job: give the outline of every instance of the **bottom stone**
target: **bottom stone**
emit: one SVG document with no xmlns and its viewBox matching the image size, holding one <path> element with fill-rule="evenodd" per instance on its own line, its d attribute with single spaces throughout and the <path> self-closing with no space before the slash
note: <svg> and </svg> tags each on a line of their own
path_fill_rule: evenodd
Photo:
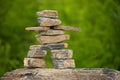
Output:
<svg viewBox="0 0 120 80">
<path fill-rule="evenodd" d="M 54 58 L 53 62 L 54 68 L 59 69 L 64 69 L 71 68 L 75 68 L 75 63 L 73 59 L 61 60 L 55 60 Z"/>
<path fill-rule="evenodd" d="M 34 67 L 44 68 L 45 66 L 46 65 L 44 60 L 43 59 L 35 58 L 24 58 L 24 66 L 26 67 L 33 68 L 31 67 L 35 68 Z"/>
<path fill-rule="evenodd" d="M 19 69 L 9 72 L 5 73 L 0 79 L 1 80 L 120 80 L 120 71 L 108 69 L 102 68 L 93 68 L 89 69 L 91 68 L 71 69 L 44 69 L 38 68 L 34 69 L 22 68 L 23 69 Z"/>
</svg>

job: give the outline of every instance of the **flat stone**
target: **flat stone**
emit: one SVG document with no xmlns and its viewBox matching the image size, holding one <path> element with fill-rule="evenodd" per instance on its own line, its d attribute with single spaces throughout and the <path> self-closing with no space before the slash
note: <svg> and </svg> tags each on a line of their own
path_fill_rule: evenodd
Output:
<svg viewBox="0 0 120 80">
<path fill-rule="evenodd" d="M 64 42 L 62 41 L 69 40 L 70 36 L 68 35 L 63 35 L 51 36 L 45 36 L 38 35 L 37 34 L 36 39 L 42 44 L 55 43 Z"/>
<path fill-rule="evenodd" d="M 0 79 L 1 80 L 120 80 L 120 71 L 115 70 L 111 69 L 101 68 L 82 68 L 78 69 L 80 68 L 74 69 L 57 69 L 43 68 L 45 69 L 37 68 L 30 69 L 26 68 L 20 68 L 22 69 L 17 69 L 10 72 L 5 73 Z"/>
<path fill-rule="evenodd" d="M 47 52 L 46 51 L 41 49 L 41 45 L 31 45 L 29 49 L 30 49 L 28 52 L 28 53 L 27 57 L 32 58 L 42 58 L 46 56 Z"/>
<path fill-rule="evenodd" d="M 53 43 L 55 44 L 51 44 L 39 45 L 31 45 L 30 48 L 30 52 L 31 50 L 35 53 L 39 53 L 38 54 L 41 52 L 46 53 L 45 49 L 46 50 L 55 50 L 59 49 L 68 48 L 68 44 L 66 43 Z M 45 55 L 45 54 L 44 53 L 44 55 Z"/>
<path fill-rule="evenodd" d="M 78 28 L 67 26 L 55 26 L 57 27 L 53 27 L 53 29 L 58 30 L 67 30 L 80 32 L 81 30 Z"/>
<path fill-rule="evenodd" d="M 29 50 L 28 53 L 27 57 L 32 58 L 42 58 L 46 56 L 47 52 L 45 50 L 41 50 L 40 49 L 36 50 Z"/>
<path fill-rule="evenodd" d="M 25 30 L 32 31 L 40 32 L 45 31 L 49 29 L 48 27 L 29 27 L 25 28 Z"/>
<path fill-rule="evenodd" d="M 54 10 L 45 10 L 41 11 L 36 13 L 36 14 L 41 17 L 43 17 L 54 18 L 58 18 L 58 12 Z"/>
<path fill-rule="evenodd" d="M 75 68 L 75 63 L 73 59 L 60 60 L 54 59 L 53 58 L 53 62 L 54 68 L 59 69 L 64 69 Z"/>
<path fill-rule="evenodd" d="M 36 50 L 41 48 L 41 45 L 30 45 L 29 49 L 32 50 Z"/>
<path fill-rule="evenodd" d="M 24 58 L 24 66 L 26 67 L 33 68 L 31 67 L 35 68 L 39 67 L 40 68 L 44 68 L 45 66 L 46 65 L 44 60 L 39 58 Z"/>
<path fill-rule="evenodd" d="M 44 18 L 38 18 L 38 22 L 40 23 L 40 26 L 44 26 L 47 27 L 45 26 L 49 27 L 53 26 L 57 26 L 61 24 L 61 21 L 57 19 Z"/>
<path fill-rule="evenodd" d="M 52 50 L 51 53 L 52 51 L 51 58 L 54 59 L 68 59 L 72 58 L 73 54 L 73 51 L 68 49 L 64 49 L 62 50 Z"/>
<path fill-rule="evenodd" d="M 49 30 L 39 33 L 42 35 L 48 35 L 46 36 L 51 35 L 60 35 L 64 34 L 64 31 L 60 30 Z"/>
<path fill-rule="evenodd" d="M 41 50 L 56 50 L 66 48 L 68 47 L 68 44 L 66 43 L 57 43 L 55 44 L 51 44 L 41 45 Z"/>
</svg>

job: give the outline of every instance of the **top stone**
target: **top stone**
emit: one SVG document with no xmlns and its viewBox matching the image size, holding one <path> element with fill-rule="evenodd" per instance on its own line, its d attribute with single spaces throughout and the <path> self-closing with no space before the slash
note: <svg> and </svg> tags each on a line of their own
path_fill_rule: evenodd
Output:
<svg viewBox="0 0 120 80">
<path fill-rule="evenodd" d="M 45 10 L 41 11 L 36 13 L 36 14 L 41 17 L 54 18 L 58 18 L 58 12 L 54 10 Z"/>
</svg>

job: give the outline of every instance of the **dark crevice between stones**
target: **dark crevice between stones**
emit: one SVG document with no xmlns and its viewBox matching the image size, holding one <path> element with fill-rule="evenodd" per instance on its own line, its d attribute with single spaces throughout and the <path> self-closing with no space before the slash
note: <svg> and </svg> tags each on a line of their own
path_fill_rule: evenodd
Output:
<svg viewBox="0 0 120 80">
<path fill-rule="evenodd" d="M 50 29 L 54 29 L 54 26 L 51 26 Z"/>
</svg>

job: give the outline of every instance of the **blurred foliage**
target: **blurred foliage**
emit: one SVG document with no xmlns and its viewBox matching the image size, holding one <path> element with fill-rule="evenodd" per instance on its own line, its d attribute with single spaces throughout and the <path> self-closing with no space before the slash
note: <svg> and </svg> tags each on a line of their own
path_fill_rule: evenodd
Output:
<svg viewBox="0 0 120 80">
<path fill-rule="evenodd" d="M 71 26 L 78 27 L 82 29 L 82 32 L 78 33 L 79 32 L 73 32 L 67 31 L 66 33 L 71 35 L 71 40 L 67 41 L 69 44 L 69 48 L 73 50 L 74 54 L 73 58 L 75 59 L 77 69 L 78 68 L 91 68 L 95 67 L 98 68 L 110 68 L 120 70 L 120 18 L 120 1 L 118 0 L 66 0 L 32 0 L 27 0 L 21 1 L 23 0 L 9 0 L 11 1 L 0 0 L 0 52 L 0 75 L 2 75 L 6 72 L 17 68 L 23 67 L 23 60 L 26 55 L 30 45 L 34 44 L 38 44 L 35 38 L 35 34 L 31 32 L 25 31 L 24 28 L 30 26 L 36 26 L 40 25 L 37 22 L 36 11 L 40 10 L 51 9 L 57 10 L 59 13 L 59 19 L 62 20 L 62 25 L 66 25 Z M 47 63 L 47 67 L 52 67 L 51 61 L 50 58 L 50 54 L 47 54 L 49 55 L 45 58 Z"/>
</svg>

